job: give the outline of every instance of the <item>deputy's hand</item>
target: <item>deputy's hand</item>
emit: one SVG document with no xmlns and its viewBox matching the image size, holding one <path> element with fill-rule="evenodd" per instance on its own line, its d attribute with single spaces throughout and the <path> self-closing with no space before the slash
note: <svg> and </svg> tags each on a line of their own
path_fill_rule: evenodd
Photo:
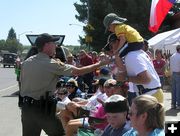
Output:
<svg viewBox="0 0 180 136">
<path fill-rule="evenodd" d="M 106 60 L 103 60 L 99 62 L 101 66 L 109 64 L 113 62 L 115 60 L 111 58 L 106 58 Z"/>
</svg>

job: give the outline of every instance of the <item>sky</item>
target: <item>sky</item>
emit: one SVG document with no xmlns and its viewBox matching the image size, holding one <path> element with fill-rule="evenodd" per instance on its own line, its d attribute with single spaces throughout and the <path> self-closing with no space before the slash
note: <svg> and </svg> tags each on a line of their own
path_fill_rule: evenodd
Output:
<svg viewBox="0 0 180 136">
<path fill-rule="evenodd" d="M 75 17 L 76 14 L 78 14 L 73 4 L 75 2 L 79 3 L 79 0 L 0 0 L 0 19 L 1 17 L 0 26 L 0 40 L 5 39 L 7 38 L 10 28 L 13 27 L 16 33 L 17 38 L 21 40 L 19 41 L 24 45 L 30 45 L 30 44 L 26 37 L 26 34 L 36 34 L 47 33 L 57 35 L 65 35 L 64 44 L 67 45 L 79 45 L 81 44 L 77 41 L 79 40 L 79 35 L 82 36 L 84 35 L 82 26 L 85 25 L 78 21 Z M 77 25 L 68 25 L 70 24 L 79 24 Z"/>
</svg>

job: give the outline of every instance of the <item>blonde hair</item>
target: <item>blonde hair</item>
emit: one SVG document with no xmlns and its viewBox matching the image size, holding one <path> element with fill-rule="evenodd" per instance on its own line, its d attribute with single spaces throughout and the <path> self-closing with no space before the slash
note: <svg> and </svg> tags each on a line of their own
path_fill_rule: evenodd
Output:
<svg viewBox="0 0 180 136">
<path fill-rule="evenodd" d="M 137 97 L 133 100 L 134 105 L 135 104 L 137 111 L 137 116 L 138 116 L 146 112 L 147 114 L 147 118 L 145 122 L 145 124 L 147 128 L 151 128 L 156 129 L 154 128 L 159 128 L 163 129 L 164 128 L 165 114 L 164 108 L 162 104 L 158 102 L 156 98 L 152 96 L 148 95 L 141 95 Z"/>
</svg>

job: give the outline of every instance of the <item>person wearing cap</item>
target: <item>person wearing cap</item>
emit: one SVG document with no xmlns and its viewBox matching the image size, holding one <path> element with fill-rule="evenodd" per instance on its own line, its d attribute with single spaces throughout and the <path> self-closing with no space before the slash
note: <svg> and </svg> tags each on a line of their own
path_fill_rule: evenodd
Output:
<svg viewBox="0 0 180 136">
<path fill-rule="evenodd" d="M 115 52 L 119 52 L 119 56 L 121 57 L 125 56 L 128 52 L 135 50 L 138 50 L 143 48 L 143 42 L 144 40 L 137 30 L 130 26 L 124 23 L 128 20 L 126 18 L 122 18 L 117 15 L 114 13 L 110 13 L 104 17 L 103 23 L 106 29 L 106 31 L 111 31 L 109 32 L 115 33 L 118 39 L 118 47 L 116 51 L 115 49 Z"/>
<path fill-rule="evenodd" d="M 109 64 L 109 59 L 103 62 L 99 62 L 95 64 L 79 68 L 71 65 L 65 64 L 59 60 L 53 58 L 55 55 L 56 50 L 56 46 L 55 42 L 59 40 L 59 37 L 54 37 L 46 33 L 44 33 L 39 35 L 35 41 L 35 45 L 38 49 L 38 53 L 28 58 L 22 63 L 20 79 L 21 83 L 20 96 L 19 102 L 21 106 L 21 110 L 22 116 L 21 114 L 22 126 L 22 136 L 40 136 L 41 130 L 43 129 L 47 135 L 63 135 L 63 129 L 60 121 L 56 118 L 55 113 L 56 102 L 52 97 L 56 89 L 56 84 L 60 75 L 70 76 L 73 75 L 78 75 L 88 73 L 103 65 Z"/>
<path fill-rule="evenodd" d="M 176 109 L 180 110 L 180 45 L 177 45 L 176 48 L 176 53 L 173 54 L 170 58 L 170 70 L 172 74 L 172 100 L 171 104 L 172 109 Z"/>
<path fill-rule="evenodd" d="M 160 103 L 159 103 L 155 97 L 148 95 L 140 95 L 142 96 L 137 96 L 133 101 L 129 111 L 129 116 L 131 123 L 132 129 L 126 132 L 123 136 L 165 136 L 164 128 L 165 122 L 165 113 L 164 106 Z"/>
<path fill-rule="evenodd" d="M 100 136 L 121 136 L 125 133 L 131 129 L 130 123 L 131 122 L 127 121 L 127 117 L 129 109 L 129 107 L 127 99 L 120 95 L 112 95 L 106 100 L 104 105 L 104 109 L 106 113 L 106 117 L 109 124 L 105 129 L 102 135 Z"/>
<path fill-rule="evenodd" d="M 71 78 L 72 79 L 69 79 L 65 85 L 68 91 L 68 95 L 69 93 L 68 98 L 71 100 L 77 97 L 82 97 L 82 92 L 78 87 L 77 81 L 75 79 Z"/>
<path fill-rule="evenodd" d="M 108 79 L 112 78 L 112 75 L 109 68 L 105 67 L 101 68 L 99 73 L 99 77 L 102 77 Z"/>
<path fill-rule="evenodd" d="M 137 86 L 134 88 L 139 95 L 143 94 L 147 94 L 155 96 L 158 100 L 159 102 L 163 103 L 163 92 L 161 88 L 161 85 L 159 77 L 154 67 L 152 62 L 149 57 L 147 53 L 146 53 L 142 50 L 136 50 L 132 51 L 125 55 L 123 59 L 119 57 L 119 53 L 116 52 L 116 51 L 119 46 L 119 40 L 115 33 L 111 33 L 108 38 L 108 42 L 106 46 L 108 45 L 110 48 L 109 54 L 112 56 L 114 55 L 115 57 L 115 62 L 117 65 L 119 69 L 119 71 L 116 75 L 116 80 L 121 81 L 127 81 L 131 82 Z"/>
</svg>

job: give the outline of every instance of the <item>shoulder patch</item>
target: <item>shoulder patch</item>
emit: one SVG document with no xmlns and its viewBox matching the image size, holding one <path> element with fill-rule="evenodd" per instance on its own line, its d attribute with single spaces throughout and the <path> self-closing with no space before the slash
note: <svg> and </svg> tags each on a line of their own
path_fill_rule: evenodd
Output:
<svg viewBox="0 0 180 136">
<path fill-rule="evenodd" d="M 58 64 L 59 65 L 64 66 L 65 65 L 60 59 L 56 59 L 56 61 Z"/>
</svg>

